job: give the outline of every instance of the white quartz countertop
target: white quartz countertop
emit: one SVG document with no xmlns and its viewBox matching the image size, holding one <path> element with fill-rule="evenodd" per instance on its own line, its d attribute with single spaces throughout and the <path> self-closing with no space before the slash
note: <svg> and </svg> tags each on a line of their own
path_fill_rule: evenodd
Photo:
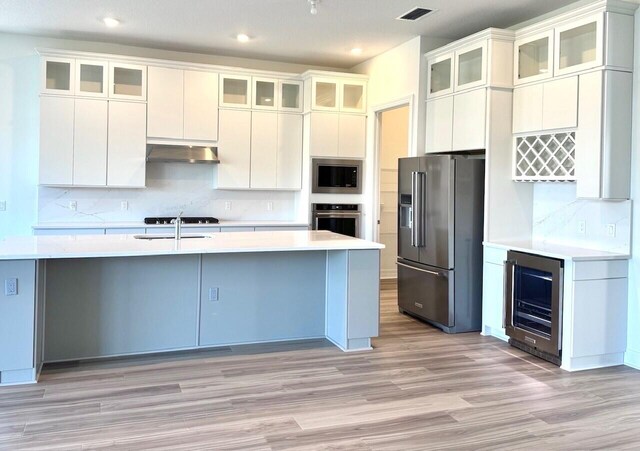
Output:
<svg viewBox="0 0 640 451">
<path fill-rule="evenodd" d="M 8 237 L 0 240 L 0 260 L 83 258 L 121 257 L 195 254 L 268 252 L 383 249 L 384 245 L 326 231 L 261 231 L 259 232 L 215 233 L 206 234 L 207 238 L 184 238 L 179 241 L 172 239 L 152 240 L 136 239 L 134 235 L 81 235 Z"/>
<path fill-rule="evenodd" d="M 146 224 L 142 221 L 125 221 L 123 222 L 60 222 L 42 223 L 32 226 L 33 230 L 50 229 L 91 229 L 134 228 L 169 228 L 174 226 L 170 224 Z M 242 220 L 220 220 L 220 222 L 215 224 L 183 224 L 183 228 L 196 227 L 211 227 L 215 228 L 234 227 L 308 227 L 309 223 L 290 221 L 268 220 L 259 221 L 261 220 L 252 221 Z"/>
<path fill-rule="evenodd" d="M 519 240 L 517 241 L 500 241 L 484 242 L 486 246 L 535 254 L 548 257 L 566 260 L 583 261 L 618 260 L 629 260 L 631 255 L 584 248 L 567 246 L 550 243 L 527 240 Z"/>
</svg>

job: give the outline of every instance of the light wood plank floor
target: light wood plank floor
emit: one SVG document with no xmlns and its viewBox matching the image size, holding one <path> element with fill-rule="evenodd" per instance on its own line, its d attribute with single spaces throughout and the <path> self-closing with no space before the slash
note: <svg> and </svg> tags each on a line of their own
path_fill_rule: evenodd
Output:
<svg viewBox="0 0 640 451">
<path fill-rule="evenodd" d="M 0 449 L 104 449 L 238 450 L 329 449 L 333 450 L 518 449 L 640 449 L 640 372 L 624 367 L 569 374 L 498 341 L 475 333 L 451 336 L 397 313 L 395 291 L 388 286 L 382 292 L 382 327 L 373 352 L 345 354 L 323 341 L 273 345 L 236 347 L 196 353 L 133 358 L 46 368 L 38 385 L 0 388 Z"/>
</svg>

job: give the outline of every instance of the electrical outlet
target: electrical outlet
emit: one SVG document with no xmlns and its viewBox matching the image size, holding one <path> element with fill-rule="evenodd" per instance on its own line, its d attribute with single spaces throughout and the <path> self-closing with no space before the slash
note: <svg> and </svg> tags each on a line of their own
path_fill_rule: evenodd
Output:
<svg viewBox="0 0 640 451">
<path fill-rule="evenodd" d="M 577 233 L 583 235 L 586 233 L 586 222 L 585 220 L 581 220 L 579 221 L 578 222 Z"/>
<path fill-rule="evenodd" d="M 16 296 L 18 293 L 18 279 L 16 278 L 10 278 L 5 280 L 5 296 Z"/>
<path fill-rule="evenodd" d="M 273 211 L 273 203 L 272 201 L 268 201 L 266 205 L 267 211 Z"/>
<path fill-rule="evenodd" d="M 225 201 L 225 210 L 230 211 L 232 208 L 232 202 L 230 201 Z"/>
<path fill-rule="evenodd" d="M 77 211 L 77 201 L 70 201 L 69 204 L 69 209 L 73 211 Z"/>
<path fill-rule="evenodd" d="M 616 225 L 614 224 L 607 224 L 606 228 L 607 232 L 607 236 L 613 238 L 616 236 Z"/>
<path fill-rule="evenodd" d="M 122 201 L 121 204 L 121 211 L 127 211 L 129 207 L 128 201 Z"/>
<path fill-rule="evenodd" d="M 214 302 L 219 301 L 219 288 L 217 287 L 211 287 L 213 288 L 209 288 L 209 301 Z"/>
<path fill-rule="evenodd" d="M 6 211 L 6 201 L 0 201 L 0 211 Z"/>
</svg>

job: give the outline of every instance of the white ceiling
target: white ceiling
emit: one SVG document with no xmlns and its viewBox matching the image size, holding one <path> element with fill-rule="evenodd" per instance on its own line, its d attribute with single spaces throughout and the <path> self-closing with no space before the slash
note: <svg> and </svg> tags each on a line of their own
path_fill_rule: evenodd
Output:
<svg viewBox="0 0 640 451">
<path fill-rule="evenodd" d="M 569 4 L 574 0 L 318 0 L 318 15 L 310 15 L 308 0 L 0 0 L 0 31 L 137 45 L 174 50 L 249 57 L 317 65 L 347 68 L 389 49 L 418 35 L 442 38 L 456 39 L 488 27 L 507 27 Z M 393 20 L 415 6 L 436 9 L 436 13 L 413 23 Z M 100 20 L 106 16 L 116 17 L 123 22 L 119 27 L 108 30 Z M 250 43 L 240 44 L 234 38 L 237 33 L 246 33 L 255 38 Z M 352 47 L 363 47 L 364 53 L 357 57 L 348 53 Z"/>
</svg>

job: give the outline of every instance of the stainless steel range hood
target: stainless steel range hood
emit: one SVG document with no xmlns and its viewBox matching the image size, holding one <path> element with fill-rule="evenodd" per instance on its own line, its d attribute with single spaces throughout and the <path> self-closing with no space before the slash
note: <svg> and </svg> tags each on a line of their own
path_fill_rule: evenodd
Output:
<svg viewBox="0 0 640 451">
<path fill-rule="evenodd" d="M 147 162 L 154 162 L 173 163 L 175 162 L 197 164 L 215 164 L 220 163 L 217 154 L 217 147 L 168 145 L 151 144 L 147 146 Z"/>
</svg>

